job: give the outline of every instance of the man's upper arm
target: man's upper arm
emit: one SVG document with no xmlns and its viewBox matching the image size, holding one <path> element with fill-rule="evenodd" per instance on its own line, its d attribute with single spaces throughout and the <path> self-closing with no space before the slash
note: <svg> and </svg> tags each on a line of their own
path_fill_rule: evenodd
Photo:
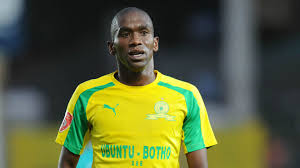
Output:
<svg viewBox="0 0 300 168">
<path fill-rule="evenodd" d="M 192 152 L 187 153 L 186 156 L 189 167 L 190 168 L 208 168 L 207 155 L 207 150 L 206 148 L 202 148 L 204 149 L 194 151 Z"/>
<path fill-rule="evenodd" d="M 63 146 L 61 152 L 59 160 L 58 168 L 76 168 L 78 161 L 80 157 L 80 155 L 73 154 L 73 153 L 69 151 L 66 147 Z"/>
</svg>

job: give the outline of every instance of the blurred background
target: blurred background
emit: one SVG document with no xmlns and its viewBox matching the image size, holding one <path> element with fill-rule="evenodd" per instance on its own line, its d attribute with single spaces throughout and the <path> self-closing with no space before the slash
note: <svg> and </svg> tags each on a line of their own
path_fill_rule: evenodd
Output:
<svg viewBox="0 0 300 168">
<path fill-rule="evenodd" d="M 26 0 L 0 0 L 0 168 L 21 168 L 56 167 L 61 147 L 54 142 L 59 127 L 64 115 L 67 104 L 76 86 L 81 82 L 107 74 L 116 69 L 115 59 L 108 54 L 106 41 L 110 40 L 109 28 L 112 18 L 120 9 L 130 6 L 136 6 L 148 12 L 153 19 L 156 35 L 160 37 L 160 50 L 155 56 L 156 69 L 163 73 L 191 83 L 198 87 L 206 104 L 211 123 L 219 144 L 208 150 L 209 168 L 293 168 L 300 167 L 300 113 L 299 109 L 300 91 L 300 21 L 300 0 L 214 0 L 188 1 L 151 1 L 123 0 L 106 2 L 94 1 Z M 185 157 L 180 157 L 181 167 L 187 167 Z"/>
</svg>

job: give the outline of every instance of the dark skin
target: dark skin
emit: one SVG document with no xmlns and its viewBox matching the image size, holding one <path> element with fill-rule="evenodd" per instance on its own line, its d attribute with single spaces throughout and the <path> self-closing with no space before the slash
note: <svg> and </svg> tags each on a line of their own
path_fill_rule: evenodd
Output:
<svg viewBox="0 0 300 168">
<path fill-rule="evenodd" d="M 61 152 L 58 165 L 58 168 L 76 168 L 76 166 L 80 157 L 80 155 L 73 154 L 73 153 L 69 151 L 66 147 L 63 146 Z"/>
<path fill-rule="evenodd" d="M 155 80 L 153 56 L 153 53 L 158 51 L 158 37 L 154 37 L 152 22 L 149 16 L 139 11 L 134 11 L 123 14 L 118 20 L 118 27 L 116 27 L 115 33 L 113 36 L 113 42 L 108 42 L 108 46 L 110 54 L 116 57 L 118 68 L 118 73 L 116 77 L 121 82 L 127 85 L 134 86 L 140 86 L 149 84 Z"/>
<path fill-rule="evenodd" d="M 111 55 L 116 57 L 118 70 L 116 77 L 121 83 L 132 86 L 141 86 L 149 84 L 155 80 L 156 76 L 154 72 L 154 67 L 153 54 L 158 51 L 158 46 L 159 38 L 154 36 L 154 31 L 151 19 L 145 12 L 135 8 L 134 8 L 120 14 L 115 20 L 117 24 L 113 30 L 112 38 L 112 42 L 108 42 L 108 48 Z M 207 150 L 205 148 L 200 150 L 194 151 L 186 154 L 187 161 L 190 168 L 208 168 L 207 157 Z M 78 162 L 80 156 L 74 154 L 64 147 L 63 146 L 59 162 L 59 168 L 75 168 Z"/>
</svg>

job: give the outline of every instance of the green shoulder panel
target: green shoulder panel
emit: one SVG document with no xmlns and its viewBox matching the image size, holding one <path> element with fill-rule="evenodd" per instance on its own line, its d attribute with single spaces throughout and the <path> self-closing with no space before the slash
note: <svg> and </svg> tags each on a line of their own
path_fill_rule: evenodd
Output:
<svg viewBox="0 0 300 168">
<path fill-rule="evenodd" d="M 114 85 L 113 81 L 104 85 L 94 87 L 83 92 L 80 95 L 76 102 L 74 109 L 73 116 L 73 120 L 70 126 L 70 128 L 64 144 L 65 147 L 75 154 L 79 154 L 82 148 L 84 142 L 84 138 L 88 129 L 88 121 L 86 115 L 86 108 L 89 100 L 92 95 L 96 92 L 104 89 L 110 87 L 114 86 Z"/>
<path fill-rule="evenodd" d="M 197 101 L 192 92 L 192 91 L 176 86 L 174 86 L 168 83 L 163 82 L 159 82 L 158 85 L 171 89 L 183 95 L 185 98 L 187 109 L 187 115 L 185 119 L 184 120 L 183 126 L 184 136 L 184 143 L 186 146 L 188 152 L 190 152 L 201 149 L 205 147 L 204 141 L 202 136 L 201 127 L 200 112 L 200 108 Z"/>
</svg>

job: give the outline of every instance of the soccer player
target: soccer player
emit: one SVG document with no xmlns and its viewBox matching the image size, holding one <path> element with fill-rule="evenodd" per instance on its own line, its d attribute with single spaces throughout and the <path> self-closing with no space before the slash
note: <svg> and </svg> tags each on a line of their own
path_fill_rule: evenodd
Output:
<svg viewBox="0 0 300 168">
<path fill-rule="evenodd" d="M 151 18 L 145 11 L 134 7 L 129 7 L 118 12 L 112 20 L 111 29 L 111 42 L 107 42 L 110 54 L 116 57 L 117 71 L 98 78 L 84 82 L 77 87 L 67 107 L 65 117 L 57 135 L 56 142 L 63 145 L 59 161 L 59 167 L 75 167 L 82 152 L 87 142 L 91 140 L 93 151 L 93 168 L 109 168 L 140 167 L 147 168 L 158 167 L 179 168 L 178 157 L 182 143 L 190 168 L 208 168 L 206 149 L 217 143 L 211 127 L 209 121 L 204 103 L 196 87 L 190 84 L 165 75 L 154 69 L 153 53 L 158 51 L 159 38 L 154 36 L 154 30 Z"/>
</svg>

